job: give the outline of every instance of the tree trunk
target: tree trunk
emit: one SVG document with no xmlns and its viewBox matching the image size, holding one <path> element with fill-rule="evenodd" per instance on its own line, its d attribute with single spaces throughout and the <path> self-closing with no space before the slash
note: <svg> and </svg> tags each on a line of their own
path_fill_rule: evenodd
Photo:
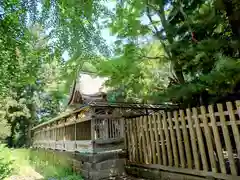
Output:
<svg viewBox="0 0 240 180">
<path fill-rule="evenodd" d="M 240 37 L 240 4 L 239 0 L 223 0 L 223 1 L 225 8 L 226 13 L 229 21 L 229 23 L 231 27 L 234 38 L 235 39 L 239 39 Z"/>
</svg>

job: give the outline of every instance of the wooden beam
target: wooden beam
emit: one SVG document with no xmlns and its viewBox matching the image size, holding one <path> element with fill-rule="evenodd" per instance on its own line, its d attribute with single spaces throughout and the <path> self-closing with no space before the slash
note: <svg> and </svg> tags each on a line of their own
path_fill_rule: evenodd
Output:
<svg viewBox="0 0 240 180">
<path fill-rule="evenodd" d="M 122 118 L 122 116 L 118 116 L 109 114 L 101 114 L 97 115 L 92 115 L 92 118 L 97 119 L 106 119 L 113 120 Z"/>
<path fill-rule="evenodd" d="M 76 113 L 83 111 L 88 110 L 88 108 L 91 106 L 86 105 L 86 106 L 79 108 L 79 109 L 67 112 L 64 113 L 52 119 L 51 120 L 38 125 L 32 128 L 31 130 L 35 130 L 36 129 L 44 126 L 48 124 L 50 124 L 62 119 L 62 118 L 66 118 Z"/>
<path fill-rule="evenodd" d="M 102 139 L 98 139 L 93 141 L 97 144 L 109 144 L 120 143 L 124 141 L 124 138 L 122 137 L 120 138 L 108 139 L 103 139 L 105 140 Z"/>
</svg>

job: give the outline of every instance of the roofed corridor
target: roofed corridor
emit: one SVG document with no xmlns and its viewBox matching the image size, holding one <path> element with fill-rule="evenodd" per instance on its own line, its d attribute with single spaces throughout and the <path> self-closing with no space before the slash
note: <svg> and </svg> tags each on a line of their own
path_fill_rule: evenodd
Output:
<svg viewBox="0 0 240 180">
<path fill-rule="evenodd" d="M 113 177 L 119 177 L 119 179 L 126 179 L 125 165 L 126 159 L 126 146 L 124 141 L 125 133 L 125 117 L 136 117 L 150 114 L 164 107 L 161 105 L 134 104 L 122 103 L 108 103 L 104 92 L 97 91 L 93 94 L 84 94 L 80 81 L 76 79 L 68 104 L 68 109 L 57 117 L 47 122 L 38 125 L 32 128 L 32 147 L 35 149 L 45 149 L 46 154 L 45 159 L 51 158 L 56 155 L 57 160 L 66 157 L 65 159 L 71 159 L 69 165 L 73 167 L 74 171 L 80 172 L 80 175 L 88 179 L 101 179 Z"/>
<path fill-rule="evenodd" d="M 167 106 L 143 104 L 111 103 L 108 103 L 104 92 L 101 92 L 102 86 L 99 85 L 95 87 L 91 85 L 91 91 L 85 85 L 88 83 L 83 84 L 79 78 L 74 83 L 68 104 L 68 109 L 57 117 L 45 123 L 35 126 L 32 130 L 32 143 L 33 147 L 68 151 L 75 152 L 73 151 L 82 152 L 98 152 L 112 150 L 123 149 L 124 125 L 124 116 L 138 116 L 148 114 Z M 114 146 L 105 146 L 110 143 L 114 143 Z M 95 82 L 94 77 L 91 82 Z"/>
</svg>

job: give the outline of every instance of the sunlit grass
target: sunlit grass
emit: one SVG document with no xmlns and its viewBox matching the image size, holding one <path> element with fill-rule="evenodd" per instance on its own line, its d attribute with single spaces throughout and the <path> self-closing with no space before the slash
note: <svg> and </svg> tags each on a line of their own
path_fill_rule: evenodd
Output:
<svg viewBox="0 0 240 180">
<path fill-rule="evenodd" d="M 67 180 L 81 180 L 82 178 L 78 175 L 72 172 L 70 167 L 71 167 L 67 162 L 65 158 L 60 156 L 60 157 L 50 153 L 51 154 L 44 152 L 46 151 L 33 151 L 29 149 L 13 149 L 5 148 L 4 151 L 0 151 L 0 157 L 4 157 L 6 159 L 13 162 L 11 166 L 13 170 L 12 174 L 9 174 L 9 176 L 13 175 L 17 175 L 25 177 L 33 177 L 35 180 L 40 179 L 42 180 L 51 178 L 56 179 L 63 178 Z"/>
</svg>

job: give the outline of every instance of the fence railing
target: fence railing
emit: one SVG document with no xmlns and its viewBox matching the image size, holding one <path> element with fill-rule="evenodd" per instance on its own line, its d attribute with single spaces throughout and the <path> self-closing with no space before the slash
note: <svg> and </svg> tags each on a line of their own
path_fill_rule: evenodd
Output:
<svg viewBox="0 0 240 180">
<path fill-rule="evenodd" d="M 170 169 L 174 171 L 200 175 L 203 174 L 217 178 L 226 179 L 240 175 L 239 169 L 240 137 L 239 133 L 240 117 L 240 101 L 236 101 L 235 103 L 228 102 L 225 104 L 210 105 L 207 107 L 194 108 L 169 112 L 161 111 L 155 114 L 134 118 L 126 119 L 125 122 L 126 127 L 125 134 L 126 144 L 128 152 L 129 162 L 135 164 L 148 165 L 145 167 L 152 167 L 165 170 Z"/>
<path fill-rule="evenodd" d="M 120 138 L 123 137 L 123 119 L 122 119 L 116 118 L 118 119 L 95 119 L 94 127 L 93 132 L 94 130 L 94 139 L 100 139 L 104 140 Z"/>
</svg>

